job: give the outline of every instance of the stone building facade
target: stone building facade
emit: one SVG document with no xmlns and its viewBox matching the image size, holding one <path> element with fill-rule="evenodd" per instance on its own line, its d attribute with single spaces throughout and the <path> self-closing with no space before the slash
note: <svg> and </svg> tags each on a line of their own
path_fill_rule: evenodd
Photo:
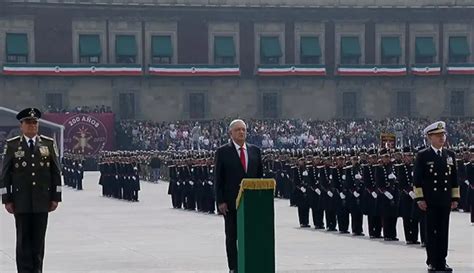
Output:
<svg viewBox="0 0 474 273">
<path fill-rule="evenodd" d="M 0 3 L 0 64 L 4 67 L 0 74 L 0 106 L 16 109 L 36 105 L 43 108 L 48 105 L 68 108 L 84 105 L 110 105 L 119 118 L 164 120 L 221 118 L 231 116 L 269 118 L 305 118 L 320 119 L 343 118 L 379 118 L 399 116 L 424 117 L 473 116 L 474 94 L 473 86 L 474 72 L 474 1 L 436 0 L 413 1 L 391 0 L 297 0 L 293 1 L 269 0 L 256 1 L 218 0 L 41 0 L 5 0 Z"/>
</svg>

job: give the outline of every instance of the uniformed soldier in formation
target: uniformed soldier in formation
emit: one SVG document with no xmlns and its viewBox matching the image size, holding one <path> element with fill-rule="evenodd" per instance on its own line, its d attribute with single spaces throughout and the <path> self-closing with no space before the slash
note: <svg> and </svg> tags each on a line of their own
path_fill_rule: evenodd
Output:
<svg viewBox="0 0 474 273">
<path fill-rule="evenodd" d="M 364 236 L 363 229 L 363 213 L 362 209 L 364 189 L 364 185 L 362 177 L 362 168 L 357 154 L 355 150 L 351 150 L 350 155 L 350 165 L 345 168 L 345 181 L 347 192 L 347 201 L 349 205 L 349 209 L 351 217 L 351 228 L 353 236 Z"/>
<path fill-rule="evenodd" d="M 184 151 L 176 152 L 172 155 L 172 159 L 167 166 L 169 175 L 169 180 L 168 193 L 171 197 L 172 207 L 176 209 L 183 208 L 187 210 L 200 212 L 204 213 L 215 214 L 216 205 L 214 195 L 214 167 L 213 152 L 202 150 L 198 151 Z"/>
<path fill-rule="evenodd" d="M 99 159 L 98 163 L 100 174 L 99 184 L 102 186 L 102 192 L 103 196 L 135 202 L 139 202 L 140 180 L 140 164 L 137 152 L 104 152 Z"/>
<path fill-rule="evenodd" d="M 21 135 L 8 140 L 5 147 L 2 170 L 2 174 L 0 178 L 0 193 L 5 209 L 15 217 L 16 235 L 16 262 L 18 272 L 42 272 L 46 234 L 48 219 L 48 213 L 56 210 L 61 199 L 61 178 L 57 147 L 53 139 L 42 135 L 38 135 L 38 121 L 42 113 L 36 108 L 28 108 L 18 113 L 16 117 L 20 122 Z"/>
<path fill-rule="evenodd" d="M 309 196 L 310 190 L 309 190 L 311 178 L 304 157 L 298 158 L 298 164 L 292 168 L 293 170 L 294 183 L 296 188 L 295 193 L 295 199 L 298 209 L 298 215 L 300 227 L 305 228 L 310 227 L 309 222 L 309 215 L 310 203 Z"/>
<path fill-rule="evenodd" d="M 337 151 L 335 154 L 335 165 L 332 169 L 331 183 L 331 187 L 334 191 L 333 192 L 334 196 L 332 198 L 334 201 L 335 210 L 337 215 L 337 223 L 339 232 L 343 234 L 349 233 L 349 205 L 347 201 L 348 193 L 346 182 L 345 167 L 345 158 L 341 151 Z"/>
<path fill-rule="evenodd" d="M 322 191 L 320 183 L 320 170 L 319 166 L 323 165 L 320 155 L 318 151 L 313 151 L 313 159 L 312 164 L 310 168 L 310 176 L 311 180 L 310 189 L 310 206 L 312 214 L 313 222 L 315 229 L 324 229 L 325 227 L 323 218 L 324 212 L 322 201 Z"/>
<path fill-rule="evenodd" d="M 395 172 L 398 179 L 399 186 L 400 190 L 400 216 L 402 217 L 403 221 L 405 240 L 407 244 L 421 244 L 418 240 L 419 228 L 418 230 L 419 223 L 418 219 L 415 218 L 413 214 L 413 208 L 415 196 L 413 189 L 413 170 L 414 160 L 413 154 L 410 147 L 403 147 L 403 157 L 402 162 L 395 164 Z"/>
<path fill-rule="evenodd" d="M 378 163 L 377 164 L 378 158 L 376 149 L 372 148 L 368 150 L 368 162 L 361 165 L 362 169 L 362 178 L 364 182 L 364 189 L 365 187 L 364 196 L 364 212 L 367 216 L 368 222 L 369 235 L 371 239 L 376 239 L 381 238 L 382 220 L 380 212 L 378 208 L 379 203 L 378 200 L 379 196 L 377 188 L 377 184 L 375 178 L 375 167 Z"/>
<path fill-rule="evenodd" d="M 414 190 L 417 203 L 420 209 L 426 212 L 426 221 L 427 231 L 426 242 L 427 258 L 426 262 L 429 271 L 453 271 L 447 264 L 446 260 L 448 249 L 449 219 L 451 210 L 457 207 L 460 195 L 459 192 L 455 154 L 444 147 L 446 142 L 446 126 L 444 122 L 438 121 L 428 126 L 423 130 L 429 141 L 430 146 L 418 152 L 415 162 L 414 171 Z"/>
<path fill-rule="evenodd" d="M 466 166 L 467 178 L 468 183 L 469 181 L 469 195 L 470 215 L 470 220 L 472 225 L 474 225 L 474 147 L 470 147 L 469 149 L 470 155 L 470 161 Z"/>
<path fill-rule="evenodd" d="M 399 210 L 398 212 L 399 200 L 399 193 L 397 185 L 397 176 L 396 178 L 394 167 L 392 163 L 388 149 L 384 148 L 380 150 L 381 161 L 380 164 L 376 165 L 375 172 L 375 177 L 377 186 L 379 193 L 379 198 L 377 199 L 379 211 L 382 216 L 383 230 L 383 236 L 385 241 L 398 241 L 396 227 Z"/>
</svg>

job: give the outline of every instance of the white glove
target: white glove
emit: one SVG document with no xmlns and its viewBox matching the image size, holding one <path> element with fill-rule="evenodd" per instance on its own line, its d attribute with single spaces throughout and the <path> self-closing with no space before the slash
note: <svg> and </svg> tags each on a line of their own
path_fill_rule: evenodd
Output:
<svg viewBox="0 0 474 273">
<path fill-rule="evenodd" d="M 346 175 L 344 175 L 346 174 L 342 175 L 342 180 L 346 180 Z"/>
<path fill-rule="evenodd" d="M 194 168 L 191 168 L 191 172 L 195 171 L 194 170 Z"/>
<path fill-rule="evenodd" d="M 136 180 L 136 177 L 132 177 L 133 180 Z"/>
<path fill-rule="evenodd" d="M 384 195 L 390 200 L 394 199 L 393 198 L 393 196 L 390 192 L 386 191 L 385 190 Z"/>
<path fill-rule="evenodd" d="M 284 177 L 285 176 L 284 173 L 281 173 L 281 177 Z"/>
<path fill-rule="evenodd" d="M 333 197 L 333 193 L 330 191 L 327 192 L 328 196 L 332 198 Z"/>
<path fill-rule="evenodd" d="M 321 195 L 321 193 L 320 189 L 317 188 L 315 191 L 318 195 Z"/>
<path fill-rule="evenodd" d="M 355 178 L 359 180 L 363 178 L 362 177 L 358 172 L 355 176 Z"/>
<path fill-rule="evenodd" d="M 210 171 L 211 175 L 213 172 L 212 168 Z"/>
<path fill-rule="evenodd" d="M 194 184 L 194 182 L 193 181 L 189 181 L 189 183 L 192 187 Z"/>
<path fill-rule="evenodd" d="M 306 191 L 307 190 L 303 187 L 300 187 L 300 189 L 304 194 Z"/>
<path fill-rule="evenodd" d="M 306 170 L 301 174 L 304 176 L 308 176 L 308 172 Z"/>
<path fill-rule="evenodd" d="M 376 192 L 372 192 L 372 194 L 370 194 L 374 197 L 372 198 L 377 198 L 377 193 Z"/>
<path fill-rule="evenodd" d="M 357 199 L 360 195 L 358 192 L 354 191 L 353 194 Z"/>
<path fill-rule="evenodd" d="M 119 178 L 117 174 L 115 177 L 117 180 Z"/>
<path fill-rule="evenodd" d="M 177 186 L 180 186 L 180 184 L 181 183 L 177 182 Z"/>
<path fill-rule="evenodd" d="M 416 194 L 412 191 L 411 192 L 410 190 L 409 195 L 412 199 L 415 199 L 416 198 Z"/>
<path fill-rule="evenodd" d="M 470 185 L 469 181 L 467 180 L 464 181 L 466 185 Z"/>
<path fill-rule="evenodd" d="M 80 171 L 78 171 L 76 172 L 80 174 Z"/>
<path fill-rule="evenodd" d="M 213 182 L 209 181 L 208 182 L 209 185 L 213 185 Z"/>
<path fill-rule="evenodd" d="M 396 179 L 396 176 L 392 173 L 387 177 L 390 179 Z"/>
<path fill-rule="evenodd" d="M 340 195 L 341 199 L 345 199 L 347 197 L 344 195 L 345 194 L 341 192 Z"/>
<path fill-rule="evenodd" d="M 329 179 L 332 179 L 332 175 L 329 175 Z"/>
</svg>

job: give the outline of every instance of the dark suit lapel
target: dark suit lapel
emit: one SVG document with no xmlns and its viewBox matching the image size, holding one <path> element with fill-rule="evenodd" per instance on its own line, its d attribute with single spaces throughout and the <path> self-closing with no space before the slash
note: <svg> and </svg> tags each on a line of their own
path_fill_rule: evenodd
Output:
<svg viewBox="0 0 474 273">
<path fill-rule="evenodd" d="M 237 153 L 237 149 L 234 144 L 233 141 L 230 141 L 229 146 L 229 151 L 232 155 L 233 153 L 234 161 L 235 159 L 238 163 L 238 164 L 240 167 L 241 172 L 245 173 L 245 171 L 241 163 L 240 159 L 240 155 Z"/>
<path fill-rule="evenodd" d="M 253 150 L 251 146 L 247 144 L 248 163 L 247 174 L 252 174 L 254 173 L 255 163 L 255 157 L 253 153 Z"/>
</svg>

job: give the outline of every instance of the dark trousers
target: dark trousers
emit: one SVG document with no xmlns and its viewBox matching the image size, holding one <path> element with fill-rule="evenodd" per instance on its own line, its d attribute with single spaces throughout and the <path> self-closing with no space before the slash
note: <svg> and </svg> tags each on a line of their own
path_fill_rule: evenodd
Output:
<svg viewBox="0 0 474 273">
<path fill-rule="evenodd" d="M 351 225 L 352 233 L 355 234 L 362 234 L 363 232 L 363 216 L 362 212 L 358 212 L 360 211 L 356 212 L 352 212 L 351 215 Z"/>
<path fill-rule="evenodd" d="M 418 221 L 410 217 L 404 217 L 403 220 L 403 224 L 405 237 L 405 241 L 408 242 L 414 242 L 418 241 Z"/>
<path fill-rule="evenodd" d="M 380 216 L 370 216 L 369 214 L 368 218 L 369 236 L 372 237 L 380 237 L 381 235 L 382 222 Z"/>
<path fill-rule="evenodd" d="M 343 206 L 339 208 L 337 212 L 337 216 L 338 230 L 342 232 L 347 232 L 349 228 L 349 212 L 347 208 L 348 207 Z"/>
<path fill-rule="evenodd" d="M 333 210 L 325 210 L 325 212 L 326 226 L 328 230 L 335 230 L 336 226 L 336 212 Z"/>
<path fill-rule="evenodd" d="M 302 205 L 298 205 L 298 216 L 300 225 L 308 225 L 309 223 L 309 206 L 306 204 L 300 204 Z"/>
<path fill-rule="evenodd" d="M 420 239 L 421 243 L 426 243 L 426 216 L 424 213 L 420 219 L 419 223 Z"/>
<path fill-rule="evenodd" d="M 44 254 L 45 236 L 47 227 L 48 213 L 24 213 L 20 214 L 15 214 L 16 234 L 17 238 L 16 251 L 16 258 L 17 268 L 19 273 L 41 273 L 42 271 Z"/>
<path fill-rule="evenodd" d="M 226 246 L 226 250 L 229 270 L 237 270 L 237 210 L 229 208 L 228 214 L 224 216 L 225 224 Z"/>
<path fill-rule="evenodd" d="M 437 207 L 432 205 L 427 208 L 426 215 L 426 227 L 427 235 L 426 240 L 427 260 L 427 264 L 431 264 L 435 267 L 443 267 L 446 263 L 446 259 L 448 247 L 449 220 L 450 212 L 450 206 L 442 207 Z"/>
<path fill-rule="evenodd" d="M 311 206 L 312 215 L 313 221 L 313 223 L 315 227 L 324 228 L 323 215 L 323 210 L 318 203 L 319 202 L 313 202 Z"/>
<path fill-rule="evenodd" d="M 397 217 L 391 216 L 384 216 L 383 219 L 383 234 L 384 238 L 392 239 L 397 237 L 396 225 L 397 221 Z"/>
</svg>

